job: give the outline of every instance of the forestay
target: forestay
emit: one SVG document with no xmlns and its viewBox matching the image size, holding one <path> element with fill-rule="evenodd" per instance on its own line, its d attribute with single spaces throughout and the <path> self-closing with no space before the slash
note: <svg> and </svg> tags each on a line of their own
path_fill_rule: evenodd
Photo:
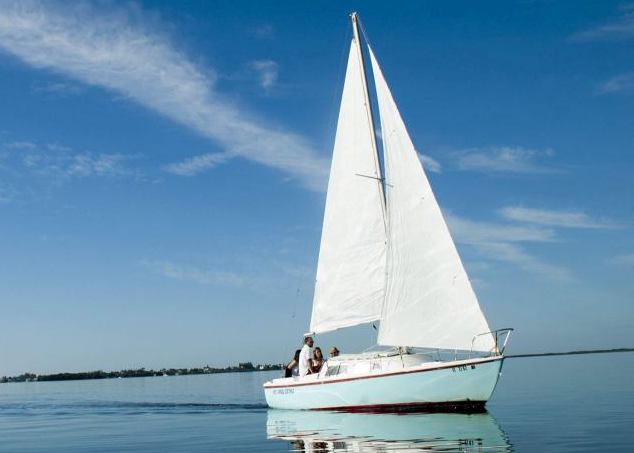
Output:
<svg viewBox="0 0 634 453">
<path fill-rule="evenodd" d="M 490 331 L 479 305 L 417 154 L 377 62 L 370 48 L 370 54 L 377 93 L 383 142 L 388 224 L 387 286 L 378 339 L 380 345 L 409 346 L 454 349 L 471 349 L 473 336 Z M 484 351 L 492 349 L 494 345 L 492 334 L 477 338 L 473 349 Z"/>
<path fill-rule="evenodd" d="M 373 131 L 366 102 L 366 88 L 359 49 L 353 39 L 350 50 L 337 128 L 329 181 L 320 249 L 310 330 L 316 333 L 324 332 L 372 321 L 379 319 L 384 294 L 385 250 L 386 233 L 384 222 L 381 177 L 376 154 Z"/>
</svg>

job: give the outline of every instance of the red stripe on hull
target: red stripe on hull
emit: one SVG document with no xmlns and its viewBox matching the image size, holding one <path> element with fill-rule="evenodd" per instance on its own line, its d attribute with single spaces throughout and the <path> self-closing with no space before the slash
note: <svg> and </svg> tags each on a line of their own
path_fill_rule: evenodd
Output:
<svg viewBox="0 0 634 453">
<path fill-rule="evenodd" d="M 487 401 L 455 401 L 451 402 L 420 402 L 393 404 L 363 405 L 361 406 L 347 406 L 312 409 L 318 411 L 331 411 L 357 413 L 407 413 L 418 412 L 427 413 L 431 412 L 438 413 L 481 413 L 486 412 L 485 405 Z"/>
</svg>

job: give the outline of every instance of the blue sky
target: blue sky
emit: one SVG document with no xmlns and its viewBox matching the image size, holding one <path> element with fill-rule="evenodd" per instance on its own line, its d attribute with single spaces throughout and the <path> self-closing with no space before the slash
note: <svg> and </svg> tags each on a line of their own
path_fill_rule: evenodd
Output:
<svg viewBox="0 0 634 453">
<path fill-rule="evenodd" d="M 516 327 L 513 352 L 632 346 L 634 342 L 634 239 L 634 127 L 634 4 L 608 1 L 429 2 L 176 2 L 1 2 L 0 7 L 0 345 L 0 374 L 150 367 L 225 365 L 239 361 L 279 362 L 290 356 L 308 325 L 327 177 L 350 31 L 348 12 L 358 10 L 412 137 L 420 153 L 491 327 Z M 318 338 L 316 343 L 352 351 L 372 345 L 375 331 L 364 326 Z"/>
</svg>

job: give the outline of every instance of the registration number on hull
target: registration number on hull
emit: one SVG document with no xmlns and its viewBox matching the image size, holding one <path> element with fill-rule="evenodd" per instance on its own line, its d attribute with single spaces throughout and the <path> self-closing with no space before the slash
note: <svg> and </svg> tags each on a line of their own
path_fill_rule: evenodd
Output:
<svg viewBox="0 0 634 453">
<path fill-rule="evenodd" d="M 292 388 L 283 388 L 279 389 L 275 389 L 273 390 L 273 394 L 277 395 L 294 394 L 294 389 Z"/>
<path fill-rule="evenodd" d="M 461 365 L 461 366 L 452 367 L 452 372 L 461 372 L 468 371 L 468 369 L 475 369 L 476 367 L 475 365 L 471 365 L 469 366 L 465 365 Z"/>
</svg>

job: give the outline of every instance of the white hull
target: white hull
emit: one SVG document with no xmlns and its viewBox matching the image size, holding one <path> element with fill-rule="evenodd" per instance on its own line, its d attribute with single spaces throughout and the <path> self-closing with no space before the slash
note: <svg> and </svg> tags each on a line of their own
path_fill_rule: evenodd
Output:
<svg viewBox="0 0 634 453">
<path fill-rule="evenodd" d="M 332 376 L 311 375 L 304 377 L 278 379 L 265 383 L 264 387 L 267 404 L 272 408 L 285 409 L 339 410 L 358 411 L 371 411 L 419 409 L 446 409 L 453 410 L 482 408 L 493 392 L 497 383 L 503 361 L 503 356 L 488 358 L 480 358 L 447 362 L 430 362 L 394 370 L 361 374 L 348 374 Z"/>
</svg>

